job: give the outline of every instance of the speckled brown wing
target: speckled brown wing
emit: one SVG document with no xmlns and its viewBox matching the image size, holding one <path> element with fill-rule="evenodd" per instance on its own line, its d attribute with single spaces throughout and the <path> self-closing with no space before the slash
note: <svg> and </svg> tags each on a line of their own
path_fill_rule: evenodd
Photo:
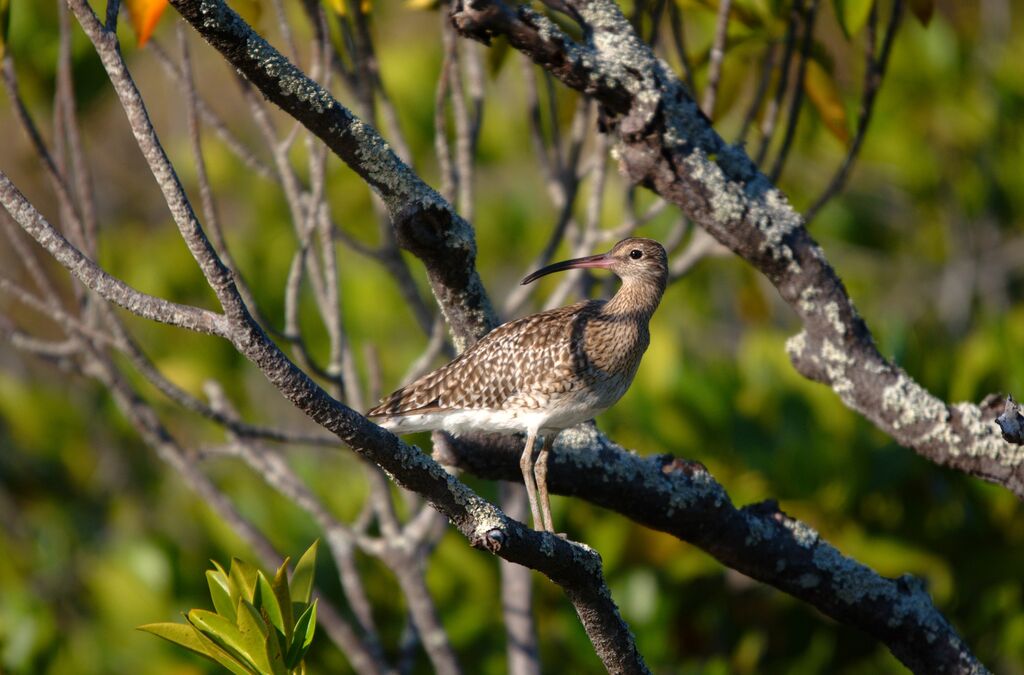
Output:
<svg viewBox="0 0 1024 675">
<path fill-rule="evenodd" d="M 534 394 L 543 394 L 560 388 L 572 372 L 572 354 L 570 348 L 574 328 L 583 320 L 597 312 L 603 302 L 590 300 L 511 321 L 496 328 L 450 363 L 397 390 L 366 414 L 370 417 L 390 416 L 451 410 L 502 409 L 513 397 L 520 406 L 524 396 L 528 399 Z"/>
</svg>

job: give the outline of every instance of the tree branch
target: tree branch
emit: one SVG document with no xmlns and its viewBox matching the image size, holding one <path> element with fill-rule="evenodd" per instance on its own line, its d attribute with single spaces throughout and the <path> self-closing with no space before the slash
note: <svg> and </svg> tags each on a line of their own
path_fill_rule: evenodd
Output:
<svg viewBox="0 0 1024 675">
<path fill-rule="evenodd" d="M 580 498 L 700 547 L 725 565 L 801 599 L 836 620 L 858 628 L 882 641 L 910 670 L 923 673 L 973 673 L 985 671 L 958 633 L 935 607 L 922 581 L 908 574 L 891 580 L 841 553 L 807 525 L 784 514 L 773 500 L 736 509 L 724 489 L 701 464 L 666 455 L 642 457 L 609 441 L 591 424 L 561 433 L 550 458 L 548 484 L 551 491 Z M 443 462 L 465 469 L 482 478 L 514 481 L 522 479 L 519 464 L 520 445 L 508 436 L 480 435 L 447 443 Z"/>
<path fill-rule="evenodd" d="M 4 173 L 0 171 L 0 203 L 16 223 L 45 249 L 81 283 L 105 299 L 141 317 L 198 332 L 218 336 L 226 336 L 226 322 L 224 316 L 201 308 L 176 303 L 140 292 L 109 274 L 64 238 L 23 195 Z"/>
<path fill-rule="evenodd" d="M 970 403 L 947 404 L 932 395 L 901 369 L 881 356 L 867 327 L 856 310 L 841 281 L 785 196 L 760 172 L 741 147 L 728 145 L 714 130 L 686 89 L 637 35 L 612 0 L 571 0 L 591 31 L 587 44 L 577 44 L 545 17 L 526 7 L 512 8 L 500 0 L 464 0 L 452 6 L 452 19 L 463 35 L 485 41 L 499 34 L 567 85 L 590 94 L 602 105 L 605 128 L 614 136 L 621 171 L 633 182 L 646 186 L 674 204 L 723 244 L 764 274 L 803 321 L 803 331 L 788 342 L 788 350 L 795 367 L 807 378 L 829 384 L 847 406 L 865 416 L 903 445 L 933 461 L 1000 484 L 1024 498 L 1024 450 L 1004 442 L 992 420 L 994 414 Z"/>
<path fill-rule="evenodd" d="M 319 138 L 381 197 L 392 221 L 399 244 L 424 261 L 433 291 L 445 315 L 460 350 L 495 326 L 496 318 L 475 268 L 475 239 L 471 226 L 455 212 L 454 208 L 413 172 L 411 168 L 399 159 L 377 132 L 358 118 L 265 41 L 222 1 L 173 0 L 172 4 L 203 38 L 214 47 L 270 100 L 291 115 Z"/>
</svg>

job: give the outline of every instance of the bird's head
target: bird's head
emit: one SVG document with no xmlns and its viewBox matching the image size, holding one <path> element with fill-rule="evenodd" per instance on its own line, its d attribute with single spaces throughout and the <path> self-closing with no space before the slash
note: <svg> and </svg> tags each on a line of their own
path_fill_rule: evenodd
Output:
<svg viewBox="0 0 1024 675">
<path fill-rule="evenodd" d="M 541 277 L 554 272 L 578 268 L 600 268 L 609 269 L 625 281 L 642 281 L 659 286 L 663 289 L 667 281 L 668 274 L 667 255 L 665 249 L 655 240 L 644 238 L 627 238 L 619 242 L 607 253 L 568 260 L 552 264 L 534 272 L 520 282 L 525 285 Z"/>
</svg>

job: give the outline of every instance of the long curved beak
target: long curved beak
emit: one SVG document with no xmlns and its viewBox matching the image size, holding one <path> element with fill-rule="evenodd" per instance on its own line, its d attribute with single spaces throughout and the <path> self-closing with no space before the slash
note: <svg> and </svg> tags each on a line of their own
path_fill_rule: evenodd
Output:
<svg viewBox="0 0 1024 675">
<path fill-rule="evenodd" d="M 569 260 L 551 264 L 536 271 L 527 276 L 521 281 L 521 285 L 526 285 L 545 275 L 555 272 L 578 268 L 610 268 L 615 261 L 607 254 L 598 254 Z"/>
</svg>

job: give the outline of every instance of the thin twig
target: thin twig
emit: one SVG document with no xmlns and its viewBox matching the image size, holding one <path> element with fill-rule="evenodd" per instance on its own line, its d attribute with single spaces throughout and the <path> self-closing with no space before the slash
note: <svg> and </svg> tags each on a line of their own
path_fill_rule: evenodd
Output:
<svg viewBox="0 0 1024 675">
<path fill-rule="evenodd" d="M 722 64 L 725 56 L 731 0 L 720 0 L 717 13 L 715 34 L 709 54 L 708 75 L 708 82 L 705 88 L 703 101 L 701 107 L 708 119 L 714 120 L 715 105 L 722 72 Z"/>
<path fill-rule="evenodd" d="M 760 167 L 765 159 L 777 126 L 777 120 L 786 94 L 788 90 L 789 75 L 792 59 L 795 52 L 796 32 L 800 22 L 799 0 L 792 0 L 784 42 L 783 56 L 779 66 L 779 76 L 774 95 L 769 105 L 761 125 L 761 142 L 754 162 Z"/>
<path fill-rule="evenodd" d="M 537 631 L 533 616 L 532 583 L 532 572 L 528 569 L 502 560 L 500 564 L 502 613 L 506 636 L 507 672 L 511 675 L 541 675 Z M 502 481 L 499 485 L 502 507 L 512 518 L 525 519 L 528 514 L 526 492 L 522 485 Z"/>
<path fill-rule="evenodd" d="M 690 91 L 695 93 L 696 89 L 693 68 L 686 50 L 685 26 L 683 19 L 683 15 L 676 2 L 670 1 L 668 7 L 672 40 L 676 55 L 680 62 L 683 72 L 683 79 Z"/>
<path fill-rule="evenodd" d="M 757 81 L 757 86 L 745 113 L 735 142 L 741 145 L 745 144 L 747 135 L 761 109 L 771 81 L 777 45 L 773 42 L 766 47 Z"/>
<path fill-rule="evenodd" d="M 808 0 L 808 4 L 804 12 L 804 30 L 796 81 L 794 85 L 783 140 L 768 177 L 772 182 L 776 182 L 781 174 L 790 151 L 795 134 L 797 124 L 803 105 L 807 62 L 811 57 L 811 49 L 813 45 L 813 34 L 817 9 L 819 0 Z"/>
<path fill-rule="evenodd" d="M 894 38 L 899 26 L 903 9 L 902 0 L 895 0 L 883 40 L 880 55 L 875 56 L 876 41 L 877 3 L 872 5 L 868 22 L 865 49 L 865 70 L 863 88 L 856 131 L 844 159 L 827 186 L 804 215 L 806 223 L 810 223 L 825 204 L 843 189 L 861 148 L 869 126 L 877 94 L 884 78 Z"/>
<path fill-rule="evenodd" d="M 277 180 L 277 176 L 271 166 L 251 152 L 249 148 L 232 132 L 228 126 L 197 92 L 196 104 L 199 115 L 205 125 L 211 128 L 224 145 L 249 169 L 261 177 L 270 180 Z M 147 44 L 147 51 L 153 54 L 173 83 L 181 87 L 185 85 L 184 76 L 174 59 L 169 55 L 156 38 L 152 38 Z"/>
</svg>

